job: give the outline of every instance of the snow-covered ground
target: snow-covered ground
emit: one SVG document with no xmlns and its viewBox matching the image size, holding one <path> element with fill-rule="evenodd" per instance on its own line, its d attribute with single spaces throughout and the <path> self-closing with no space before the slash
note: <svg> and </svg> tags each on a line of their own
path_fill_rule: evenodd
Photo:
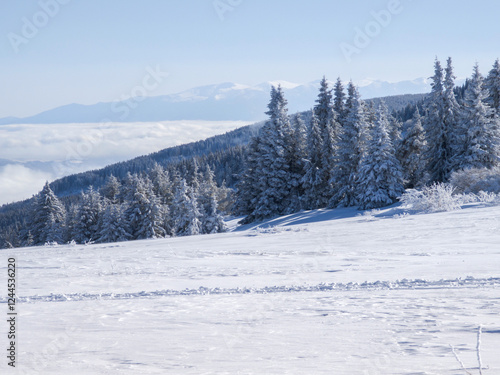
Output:
<svg viewBox="0 0 500 375">
<path fill-rule="evenodd" d="M 471 373 L 478 374 L 476 354 L 477 327 L 482 325 L 481 352 L 484 374 L 500 374 L 500 207 L 475 206 L 452 212 L 405 216 L 398 207 L 362 214 L 353 209 L 310 211 L 272 220 L 259 226 L 236 227 L 232 220 L 232 231 L 224 234 L 84 246 L 74 245 L 0 251 L 2 311 L 5 315 L 7 259 L 15 256 L 18 269 L 18 373 L 33 374 L 361 374 L 449 375 L 464 374 L 450 349 L 451 344 Z M 5 373 L 7 366 L 5 356 L 0 365 L 1 373 Z M 6 319 L 1 319 L 1 331 L 6 332 Z M 0 339 L 7 346 L 7 337 Z"/>
<path fill-rule="evenodd" d="M 106 165 L 144 155 L 166 148 L 200 140 L 241 127 L 250 123 L 241 121 L 164 121 L 160 122 L 127 123 L 47 124 L 0 125 L 0 205 L 27 198 L 41 190 L 45 182 L 71 174 L 104 167 Z"/>
</svg>

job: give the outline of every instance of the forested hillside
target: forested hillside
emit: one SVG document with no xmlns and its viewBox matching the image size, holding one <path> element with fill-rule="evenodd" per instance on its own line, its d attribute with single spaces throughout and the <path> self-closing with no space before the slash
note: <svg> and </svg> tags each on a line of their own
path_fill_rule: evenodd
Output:
<svg viewBox="0 0 500 375">
<path fill-rule="evenodd" d="M 427 95 L 408 95 L 363 101 L 352 82 L 345 89 L 339 78 L 332 89 L 324 78 L 313 111 L 289 115 L 282 87 L 272 88 L 266 123 L 259 123 L 201 141 L 175 147 L 96 170 L 65 177 L 45 186 L 40 194 L 26 201 L 0 207 L 0 246 L 5 247 L 74 241 L 81 243 L 114 241 L 219 232 L 224 230 L 221 214 L 238 214 L 246 216 L 245 223 L 306 209 L 358 206 L 362 209 L 382 207 L 394 203 L 406 189 L 448 181 L 454 172 L 469 169 L 491 169 L 499 165 L 499 120 L 500 66 L 497 60 L 485 80 L 476 66 L 471 77 L 463 87 L 455 87 L 451 58 L 445 68 L 436 60 L 431 94 Z"/>
</svg>

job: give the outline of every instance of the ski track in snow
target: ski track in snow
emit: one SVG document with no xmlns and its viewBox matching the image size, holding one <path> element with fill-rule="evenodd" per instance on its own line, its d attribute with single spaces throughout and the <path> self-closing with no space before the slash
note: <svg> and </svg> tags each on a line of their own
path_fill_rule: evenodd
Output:
<svg viewBox="0 0 500 375">
<path fill-rule="evenodd" d="M 119 300 L 139 298 L 150 298 L 172 296 L 199 295 L 222 295 L 245 294 L 259 294 L 305 292 L 316 292 L 339 291 L 339 292 L 365 290 L 401 290 L 424 289 L 446 289 L 469 288 L 500 287 L 500 278 L 477 279 L 473 277 L 462 279 L 430 281 L 426 280 L 396 280 L 395 282 L 383 281 L 356 283 L 334 283 L 305 286 L 273 286 L 261 288 L 211 288 L 201 287 L 197 289 L 144 291 L 133 293 L 108 293 L 90 294 L 86 293 L 82 294 L 78 293 L 74 294 L 53 294 L 41 296 L 37 295 L 27 297 L 21 296 L 17 296 L 17 302 L 21 303 L 38 302 L 54 302 L 100 300 Z M 8 297 L 0 297 L 0 303 L 7 303 Z"/>
</svg>

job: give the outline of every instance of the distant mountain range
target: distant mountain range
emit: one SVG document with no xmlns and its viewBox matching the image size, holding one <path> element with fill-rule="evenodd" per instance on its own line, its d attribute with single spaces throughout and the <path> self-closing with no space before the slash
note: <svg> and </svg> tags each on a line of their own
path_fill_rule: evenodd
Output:
<svg viewBox="0 0 500 375">
<path fill-rule="evenodd" d="M 110 122 L 149 122 L 173 120 L 258 121 L 264 119 L 269 97 L 270 86 L 280 84 L 284 89 L 289 105 L 289 112 L 293 113 L 310 109 L 314 104 L 317 96 L 320 81 L 316 81 L 306 84 L 298 84 L 282 81 L 264 82 L 255 86 L 249 86 L 233 83 L 225 83 L 198 87 L 175 94 L 151 97 L 132 98 L 126 101 L 99 103 L 91 105 L 73 104 L 66 105 L 24 118 L 8 117 L 0 119 L 0 125 L 13 124 L 91 123 Z M 415 80 L 392 83 L 383 81 L 367 80 L 358 83 L 359 90 L 363 99 L 396 95 L 426 93 L 430 91 L 430 83 L 428 79 L 421 78 Z"/>
</svg>

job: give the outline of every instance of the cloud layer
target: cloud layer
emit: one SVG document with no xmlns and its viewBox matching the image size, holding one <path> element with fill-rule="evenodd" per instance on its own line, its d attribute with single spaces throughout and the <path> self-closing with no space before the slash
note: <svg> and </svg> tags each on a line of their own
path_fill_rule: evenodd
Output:
<svg viewBox="0 0 500 375">
<path fill-rule="evenodd" d="M 150 123 L 69 124 L 15 125 L 0 125 L 0 204 L 27 198 L 41 190 L 44 181 L 87 170 L 103 167 L 109 164 L 158 151 L 165 148 L 195 141 L 232 130 L 248 124 L 244 122 L 233 121 L 229 122 L 195 121 L 166 121 Z"/>
</svg>

